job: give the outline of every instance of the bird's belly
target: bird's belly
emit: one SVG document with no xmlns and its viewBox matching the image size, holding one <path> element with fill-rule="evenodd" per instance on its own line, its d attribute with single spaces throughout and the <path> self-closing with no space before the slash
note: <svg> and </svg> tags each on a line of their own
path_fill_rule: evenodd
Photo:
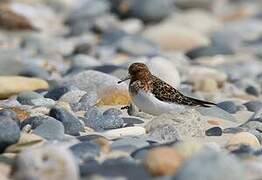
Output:
<svg viewBox="0 0 262 180">
<path fill-rule="evenodd" d="M 132 95 L 132 100 L 135 105 L 141 110 L 149 114 L 156 115 L 158 115 L 172 111 L 182 111 L 186 108 L 182 105 L 179 105 L 175 103 L 170 103 L 161 101 L 156 98 L 153 94 L 144 92 L 145 91 L 141 91 L 136 94 L 137 95 Z"/>
</svg>

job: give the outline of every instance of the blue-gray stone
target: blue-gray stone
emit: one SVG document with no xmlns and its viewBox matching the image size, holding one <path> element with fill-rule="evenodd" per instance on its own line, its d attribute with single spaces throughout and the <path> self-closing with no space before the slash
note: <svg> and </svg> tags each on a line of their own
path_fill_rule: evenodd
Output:
<svg viewBox="0 0 262 180">
<path fill-rule="evenodd" d="M 261 109 L 262 109 L 262 101 L 255 100 L 251 100 L 253 101 L 250 101 L 246 103 L 242 104 L 247 108 L 247 110 L 252 112 L 256 112 Z"/>
<path fill-rule="evenodd" d="M 100 149 L 99 145 L 89 142 L 85 141 L 87 142 L 82 142 L 77 144 L 70 147 L 70 149 L 74 155 L 76 159 L 79 164 L 87 161 L 92 160 L 100 155 Z"/>
<path fill-rule="evenodd" d="M 217 106 L 222 109 L 232 114 L 236 113 L 237 111 L 237 107 L 235 103 L 231 101 L 225 101 L 218 103 Z"/>
<path fill-rule="evenodd" d="M 206 150 L 201 152 L 197 154 L 185 161 L 181 167 L 178 170 L 173 178 L 175 180 L 193 180 L 191 179 L 198 180 L 222 180 L 220 179 L 227 180 L 245 180 L 246 178 L 245 179 L 244 169 L 242 165 L 234 156 L 222 153 L 223 152 L 215 152 L 210 150 Z"/>
<path fill-rule="evenodd" d="M 215 117 L 231 121 L 236 122 L 236 121 L 235 117 L 231 115 L 231 114 L 220 108 L 216 106 L 213 106 L 208 108 L 202 107 L 198 107 L 197 109 L 202 115 L 206 116 Z"/>
<path fill-rule="evenodd" d="M 119 150 L 127 152 L 132 152 L 137 149 L 140 148 L 144 147 L 149 145 L 149 143 L 143 139 L 142 139 L 138 137 L 127 137 L 114 141 L 111 145 L 111 149 L 114 150 Z"/>
<path fill-rule="evenodd" d="M 213 127 L 205 131 L 206 136 L 221 136 L 222 134 L 222 129 L 219 127 Z"/>
<path fill-rule="evenodd" d="M 42 123 L 33 130 L 33 133 L 38 135 L 48 140 L 63 140 L 64 138 L 64 127 L 62 123 L 53 118 L 49 117 L 49 118 L 44 119 Z"/>
<path fill-rule="evenodd" d="M 162 143 L 172 142 L 180 140 L 180 137 L 177 131 L 177 128 L 175 124 L 165 124 L 156 128 L 149 132 L 148 137 L 149 140 L 152 140 L 157 142 Z"/>
<path fill-rule="evenodd" d="M 17 101 L 22 104 L 29 105 L 31 100 L 34 99 L 42 98 L 44 97 L 39 94 L 33 91 L 25 91 L 20 93 L 19 93 L 17 97 Z"/>
<path fill-rule="evenodd" d="M 91 110 L 87 112 L 85 116 L 86 118 L 84 121 L 86 125 L 97 130 L 113 129 L 123 127 L 124 123 L 123 119 L 117 115 L 117 116 L 114 114 L 119 114 L 119 112 L 115 110 L 108 110 L 104 115 L 99 109 L 95 108 L 92 108 Z"/>
<path fill-rule="evenodd" d="M 72 90 L 74 90 L 78 88 L 71 86 L 60 86 L 62 87 L 57 87 L 53 89 L 48 91 L 44 96 L 45 98 L 49 98 L 55 100 L 55 101 L 59 100 L 60 97 L 66 93 Z"/>
<path fill-rule="evenodd" d="M 84 131 L 84 124 L 74 115 L 69 112 L 63 108 L 59 107 L 55 107 L 51 109 L 49 115 L 54 118 L 62 122 L 64 126 L 65 130 L 65 133 L 71 135 L 75 135 L 73 136 L 79 135 L 79 132 Z"/>
<path fill-rule="evenodd" d="M 14 144 L 19 141 L 20 135 L 20 131 L 19 127 L 15 121 L 8 117 L 4 116 L 0 116 L 0 153 L 2 153 L 5 149 L 6 148 L 10 145 Z"/>
<path fill-rule="evenodd" d="M 114 108 L 110 108 L 105 111 L 103 113 L 104 116 L 108 115 L 111 116 L 109 115 L 114 116 L 118 116 L 122 114 L 122 111 L 118 109 Z"/>
</svg>

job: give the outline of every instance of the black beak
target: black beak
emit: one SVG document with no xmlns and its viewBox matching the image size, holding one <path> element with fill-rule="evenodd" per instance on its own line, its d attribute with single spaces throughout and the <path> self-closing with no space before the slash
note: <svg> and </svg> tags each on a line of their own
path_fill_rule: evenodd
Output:
<svg viewBox="0 0 262 180">
<path fill-rule="evenodd" d="M 129 75 L 123 79 L 121 79 L 121 80 L 117 82 L 119 84 L 130 79 L 130 76 Z"/>
</svg>

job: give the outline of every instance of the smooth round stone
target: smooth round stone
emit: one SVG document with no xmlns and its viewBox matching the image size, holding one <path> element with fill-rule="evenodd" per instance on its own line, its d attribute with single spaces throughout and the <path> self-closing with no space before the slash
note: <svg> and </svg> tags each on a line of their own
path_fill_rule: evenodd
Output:
<svg viewBox="0 0 262 180">
<path fill-rule="evenodd" d="M 71 153 L 66 148 L 59 146 L 53 145 L 46 146 L 37 148 L 27 149 L 19 154 L 15 160 L 13 167 L 15 167 L 12 175 L 12 179 L 36 179 L 40 177 L 44 179 L 55 179 L 74 180 L 78 180 L 79 176 L 78 172 L 79 172 L 78 166 L 77 166 Z"/>
<path fill-rule="evenodd" d="M 113 76 L 100 72 L 92 70 L 86 70 L 88 71 L 84 71 L 72 76 L 70 76 L 64 79 L 64 84 L 75 86 L 79 88 L 80 90 L 88 92 L 93 91 L 97 92 L 99 94 L 97 95 L 104 94 L 108 89 L 113 90 L 125 90 L 127 89 L 127 85 L 125 83 L 117 84 L 118 80 L 119 82 L 121 80 Z"/>
<path fill-rule="evenodd" d="M 124 1 L 122 0 L 112 5 L 115 5 L 115 9 L 120 16 L 127 17 L 134 17 L 142 20 L 145 22 L 156 22 L 160 21 L 165 18 L 172 12 L 173 8 L 172 3 L 173 1 L 168 0 L 164 0 L 160 2 L 156 0 L 145 0 L 142 2 L 138 0 L 132 0 Z"/>
<path fill-rule="evenodd" d="M 247 93 L 255 96 L 259 96 L 260 92 L 261 91 L 256 88 L 257 87 L 252 86 L 248 86 L 245 90 Z"/>
<path fill-rule="evenodd" d="M 177 152 L 178 152 L 186 159 L 197 153 L 198 153 L 203 149 L 204 145 L 196 141 L 192 140 L 187 140 L 189 141 L 182 141 L 177 143 L 176 142 L 174 146 Z"/>
<path fill-rule="evenodd" d="M 121 52 L 126 53 L 130 55 L 137 56 L 148 56 L 156 54 L 159 50 L 159 49 L 156 44 L 142 37 L 135 35 L 131 35 L 133 36 L 127 36 L 122 38 L 117 44 L 117 50 Z"/>
<path fill-rule="evenodd" d="M 85 141 L 89 142 L 94 143 L 100 146 L 102 152 L 107 153 L 109 152 L 110 148 L 110 144 L 108 140 L 108 139 L 103 136 L 98 135 L 94 134 L 92 135 L 87 135 L 78 137 L 77 139 L 81 141 L 82 142 L 87 142 Z"/>
<path fill-rule="evenodd" d="M 102 135 L 109 139 L 115 139 L 127 136 L 135 136 L 144 135 L 146 133 L 145 128 L 136 126 L 137 127 L 128 127 L 111 130 L 108 130 L 101 133 L 101 135 Z"/>
<path fill-rule="evenodd" d="M 83 132 L 84 130 L 84 126 L 83 124 L 77 117 L 66 110 L 62 108 L 58 107 L 55 107 L 51 109 L 49 115 L 54 118 L 58 120 L 63 123 L 65 129 L 65 133 L 71 135 L 75 135 L 73 136 L 79 135 L 79 132 Z"/>
<path fill-rule="evenodd" d="M 100 175 L 105 177 L 109 177 L 115 179 L 119 178 L 120 177 L 124 179 L 149 179 L 151 178 L 149 174 L 141 164 L 136 163 L 128 158 L 117 158 L 115 159 L 110 159 L 105 161 L 102 165 L 97 168 L 91 169 L 88 170 L 90 171 L 86 173 L 86 177 L 91 177 L 88 175 Z"/>
<path fill-rule="evenodd" d="M 56 103 L 53 99 L 45 98 L 37 98 L 39 99 L 34 99 L 30 100 L 30 105 L 35 106 L 49 107 L 53 107 Z"/>
<path fill-rule="evenodd" d="M 79 166 L 80 175 L 83 177 L 85 177 L 94 172 L 100 168 L 100 163 L 95 160 L 90 160 L 85 162 Z M 95 179 L 97 177 L 91 176 Z M 90 179 L 92 179 L 91 177 Z"/>
<path fill-rule="evenodd" d="M 67 102 L 71 104 L 76 103 L 78 103 L 82 97 L 86 94 L 86 92 L 81 90 L 72 90 L 62 95 L 59 99 L 59 101 Z"/>
<path fill-rule="evenodd" d="M 94 70 L 105 73 L 110 74 L 114 74 L 115 71 L 119 70 L 123 70 L 123 67 L 118 65 L 109 64 L 105 64 L 103 65 L 102 65 L 92 68 Z"/>
<path fill-rule="evenodd" d="M 47 82 L 41 79 L 36 78 L 32 78 L 17 76 L 1 76 L 0 78 L 0 82 L 2 85 L 0 88 L 0 99 L 4 99 L 16 94 L 20 93 L 24 91 L 31 91 L 41 89 L 48 89 L 48 85 L 49 86 Z"/>
<path fill-rule="evenodd" d="M 217 106 L 222 109 L 228 112 L 229 113 L 233 114 L 237 112 L 237 107 L 235 103 L 231 101 L 224 101 L 219 103 L 218 102 Z"/>
<path fill-rule="evenodd" d="M 50 78 L 50 75 L 47 70 L 42 67 L 37 66 L 33 65 L 29 65 L 20 72 L 19 75 L 27 77 L 35 77 L 47 80 Z"/>
<path fill-rule="evenodd" d="M 0 116 L 0 148 L 0 152 L 3 152 L 5 149 L 6 148 L 11 145 L 17 143 L 20 137 L 20 131 L 19 127 L 15 121 L 8 117 L 4 116 Z"/>
<path fill-rule="evenodd" d="M 96 92 L 89 92 L 84 95 L 83 95 L 79 101 L 80 102 L 74 103 L 70 103 L 71 106 L 74 111 L 88 111 L 91 107 L 95 106 L 98 101 L 98 96 Z"/>
<path fill-rule="evenodd" d="M 152 140 L 156 141 L 160 143 L 172 142 L 177 141 L 181 139 L 177 131 L 177 128 L 175 124 L 165 124 L 167 125 L 160 126 L 153 130 L 148 134 L 150 140 Z"/>
<path fill-rule="evenodd" d="M 86 19 L 94 18 L 95 17 L 105 13 L 110 10 L 110 3 L 105 0 L 100 0 L 96 1 L 82 1 L 79 3 L 77 3 L 77 5 L 73 10 L 69 16 L 67 20 L 67 23 L 72 24 L 76 23 L 78 21 L 84 23 Z M 85 9 L 89 9 L 89 11 L 85 11 Z"/>
<path fill-rule="evenodd" d="M 191 59 L 195 59 L 203 56 L 207 56 L 224 55 L 228 55 L 233 54 L 233 50 L 229 47 L 225 45 L 215 44 L 213 45 L 212 45 L 204 47 L 199 47 L 191 50 L 186 53 L 186 57 L 187 56 Z"/>
<path fill-rule="evenodd" d="M 124 138 L 114 141 L 111 145 L 111 149 L 114 150 L 119 150 L 127 152 L 131 152 L 139 148 L 141 148 L 149 145 L 150 144 L 146 141 L 137 137 L 124 137 Z"/>
<path fill-rule="evenodd" d="M 233 156 L 219 152 L 211 151 L 212 150 L 207 150 L 199 153 L 198 153 L 187 160 L 186 160 L 178 170 L 174 176 L 173 179 L 180 180 L 190 180 L 194 179 L 197 180 L 222 180 L 220 179 L 229 180 L 242 180 L 246 179 L 244 173 L 244 168 L 240 162 Z"/>
<path fill-rule="evenodd" d="M 56 101 L 60 99 L 64 94 L 72 90 L 74 90 L 78 89 L 71 86 L 60 86 L 62 87 L 57 87 L 48 91 L 44 96 L 45 98 L 49 98 L 52 99 Z"/>
<path fill-rule="evenodd" d="M 71 152 L 73 153 L 76 159 L 79 164 L 87 161 L 92 160 L 100 155 L 100 149 L 99 145 L 89 142 L 85 141 L 74 145 L 70 147 Z"/>
<path fill-rule="evenodd" d="M 222 134 L 222 129 L 219 127 L 213 127 L 205 131 L 206 136 L 221 136 Z"/>
<path fill-rule="evenodd" d="M 261 109 L 262 109 L 262 101 L 258 101 L 254 100 L 255 101 L 250 101 L 242 105 L 246 106 L 247 110 L 252 112 L 256 112 Z"/>
<path fill-rule="evenodd" d="M 87 117 L 84 121 L 86 125 L 97 130 L 99 130 L 114 129 L 123 127 L 124 123 L 124 120 L 118 115 L 120 112 L 114 109 L 110 109 L 104 112 L 104 114 L 98 109 L 96 108 L 92 108 L 91 110 L 87 112 L 85 116 Z"/>
<path fill-rule="evenodd" d="M 171 175 L 175 173 L 180 165 L 181 165 L 183 161 L 183 157 L 173 148 L 165 147 L 160 147 L 156 148 L 150 149 L 143 161 L 143 163 L 147 170 L 154 176 L 160 176 Z"/>
<path fill-rule="evenodd" d="M 90 56 L 82 54 L 77 54 L 79 55 L 74 56 L 71 61 L 71 67 L 76 68 L 76 67 L 81 68 L 89 68 L 101 65 L 101 63 L 96 59 Z"/>
<path fill-rule="evenodd" d="M 261 147 L 261 146 L 257 138 L 252 134 L 248 132 L 241 132 L 234 135 L 234 136 L 230 138 L 227 144 L 228 146 L 244 144 L 249 145 L 252 147 L 257 148 Z"/>
<path fill-rule="evenodd" d="M 22 128 L 27 125 L 29 124 L 30 125 L 32 129 L 34 129 L 43 123 L 43 121 L 45 121 L 47 119 L 53 119 L 52 117 L 46 116 L 33 116 L 31 117 L 30 117 L 26 119 L 23 121 L 22 122 L 20 126 Z"/>
<path fill-rule="evenodd" d="M 30 101 L 33 99 L 43 98 L 40 94 L 33 91 L 25 91 L 20 93 L 19 93 L 17 97 L 17 101 L 22 104 L 30 104 Z"/>
<path fill-rule="evenodd" d="M 213 106 L 208 108 L 204 108 L 200 107 L 196 109 L 201 113 L 201 114 L 205 116 L 216 117 L 222 119 L 231 121 L 235 122 L 236 121 L 235 117 L 231 115 L 231 114 L 224 110 L 216 106 Z"/>
<path fill-rule="evenodd" d="M 143 31 L 143 36 L 159 45 L 162 48 L 168 50 L 187 51 L 191 49 L 199 47 L 206 46 L 209 44 L 209 39 L 201 33 L 193 29 L 190 29 L 182 25 L 170 22 L 164 22 L 159 24 L 153 25 L 145 29 L 144 33 Z"/>
<path fill-rule="evenodd" d="M 6 117 L 11 119 L 15 121 L 18 121 L 18 117 L 16 112 L 10 109 L 1 109 L 0 112 L 0 117 Z M 17 122 L 18 124 L 21 122 Z"/>
<path fill-rule="evenodd" d="M 50 117 L 51 118 L 44 119 L 40 125 L 36 127 L 33 131 L 33 133 L 42 137 L 48 140 L 63 140 L 65 136 L 64 131 L 65 133 L 65 130 L 63 124 L 55 119 Z"/>
</svg>

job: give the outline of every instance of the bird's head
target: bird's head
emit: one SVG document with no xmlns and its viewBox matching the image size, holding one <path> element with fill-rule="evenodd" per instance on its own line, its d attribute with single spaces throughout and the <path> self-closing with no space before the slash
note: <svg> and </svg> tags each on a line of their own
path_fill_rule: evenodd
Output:
<svg viewBox="0 0 262 180">
<path fill-rule="evenodd" d="M 123 82 L 127 80 L 131 79 L 131 82 L 138 80 L 148 79 L 151 75 L 151 74 L 147 66 L 143 63 L 134 63 L 129 66 L 128 71 L 129 75 L 125 78 L 118 82 L 119 83 Z"/>
</svg>

